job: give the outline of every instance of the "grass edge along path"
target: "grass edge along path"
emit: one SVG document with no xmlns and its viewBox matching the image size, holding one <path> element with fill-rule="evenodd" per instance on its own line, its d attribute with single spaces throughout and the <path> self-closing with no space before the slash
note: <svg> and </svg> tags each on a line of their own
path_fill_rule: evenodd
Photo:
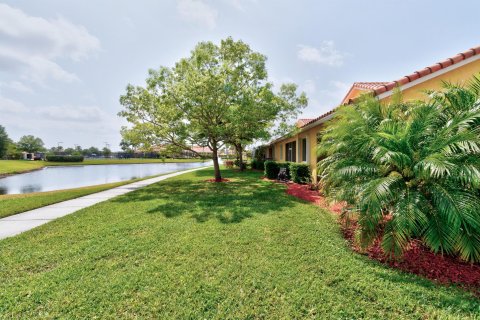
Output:
<svg viewBox="0 0 480 320">
<path fill-rule="evenodd" d="M 69 200 L 118 187 L 131 183 L 165 175 L 179 171 L 172 172 L 140 178 L 123 181 L 104 184 L 88 186 L 77 188 L 40 192 L 22 194 L 0 195 L 0 219 L 20 213 L 64 201 Z"/>
<path fill-rule="evenodd" d="M 480 314 L 480 300 L 471 294 L 457 288 L 437 285 L 428 280 L 391 269 L 352 252 L 343 238 L 335 218 L 331 213 L 286 194 L 285 186 L 260 180 L 261 173 L 226 170 L 222 172 L 228 183 L 209 183 L 213 170 L 206 169 L 180 175 L 82 210 L 17 236 L 0 241 L 0 319 L 35 318 L 155 318 L 159 316 L 166 318 L 248 319 L 253 318 L 292 319 L 477 319 Z"/>
</svg>

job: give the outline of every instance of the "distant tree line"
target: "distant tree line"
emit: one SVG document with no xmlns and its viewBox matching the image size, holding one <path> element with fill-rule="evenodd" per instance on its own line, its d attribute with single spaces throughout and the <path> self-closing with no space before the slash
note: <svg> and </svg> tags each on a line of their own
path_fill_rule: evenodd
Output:
<svg viewBox="0 0 480 320">
<path fill-rule="evenodd" d="M 105 147 L 102 149 L 92 146 L 84 149 L 78 145 L 71 147 L 64 148 L 61 146 L 52 147 L 47 149 L 42 139 L 31 135 L 24 135 L 16 142 L 9 137 L 4 127 L 0 125 L 0 159 L 22 159 L 22 152 L 35 153 L 42 153 L 64 155 L 82 155 L 87 157 L 98 156 L 110 157 L 113 153 L 109 148 Z"/>
</svg>

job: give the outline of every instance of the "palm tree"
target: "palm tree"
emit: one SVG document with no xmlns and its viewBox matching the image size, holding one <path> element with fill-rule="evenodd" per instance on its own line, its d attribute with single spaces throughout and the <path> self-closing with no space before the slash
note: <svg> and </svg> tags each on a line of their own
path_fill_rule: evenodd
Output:
<svg viewBox="0 0 480 320">
<path fill-rule="evenodd" d="M 385 104 L 371 97 L 365 97 L 358 104 L 340 107 L 336 117 L 327 127 L 318 151 L 324 158 L 318 165 L 325 193 L 336 200 L 346 201 L 349 205 L 345 214 L 347 218 L 353 215 L 358 218 L 359 227 L 358 240 L 364 248 L 380 237 L 383 250 L 392 258 L 402 254 L 412 239 L 421 239 L 432 251 L 458 256 L 465 261 L 480 262 L 480 79 L 474 78 L 469 86 L 465 87 L 444 83 L 444 90 L 429 93 L 428 102 L 402 103 L 398 92 L 390 104 Z"/>
</svg>

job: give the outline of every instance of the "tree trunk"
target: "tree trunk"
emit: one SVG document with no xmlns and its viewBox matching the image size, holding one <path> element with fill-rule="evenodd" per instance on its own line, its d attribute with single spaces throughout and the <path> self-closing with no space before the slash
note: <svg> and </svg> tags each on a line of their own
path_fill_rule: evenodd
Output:
<svg viewBox="0 0 480 320">
<path fill-rule="evenodd" d="M 214 163 L 215 179 L 216 182 L 221 182 L 222 178 L 221 179 L 221 174 L 219 165 L 218 156 L 218 152 L 217 147 L 215 147 L 212 149 L 213 163 Z"/>
<path fill-rule="evenodd" d="M 245 169 L 244 165 L 243 164 L 243 149 L 241 145 L 239 144 L 240 145 L 236 145 L 236 149 L 238 156 L 239 161 L 239 165 L 240 171 L 244 171 Z"/>
</svg>

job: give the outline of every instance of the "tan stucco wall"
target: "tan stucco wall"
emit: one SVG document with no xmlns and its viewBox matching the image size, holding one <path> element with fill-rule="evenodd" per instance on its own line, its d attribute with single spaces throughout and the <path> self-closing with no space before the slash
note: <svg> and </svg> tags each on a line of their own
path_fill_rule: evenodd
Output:
<svg viewBox="0 0 480 320">
<path fill-rule="evenodd" d="M 446 81 L 455 84 L 466 84 L 474 75 L 478 75 L 480 72 L 480 60 L 477 60 L 457 68 L 409 88 L 402 90 L 402 96 L 404 101 L 413 100 L 425 100 L 427 97 L 424 91 L 427 90 L 438 90 L 442 89 L 442 81 Z M 386 102 L 390 101 L 391 96 L 381 99 Z"/>
<path fill-rule="evenodd" d="M 297 141 L 297 151 L 296 162 L 300 163 L 301 161 L 302 148 L 301 147 L 301 140 L 306 137 L 309 150 L 307 153 L 307 161 L 312 171 L 312 177 L 316 178 L 317 174 L 316 164 L 317 162 L 317 133 L 322 130 L 322 124 L 319 124 L 307 130 L 288 138 L 275 142 L 273 145 L 275 149 L 273 160 L 281 162 L 285 162 L 286 157 L 285 153 L 285 144 L 290 142 Z"/>
<path fill-rule="evenodd" d="M 368 90 L 363 90 L 358 88 L 352 87 L 342 101 L 342 104 L 347 103 L 348 103 L 350 99 L 354 99 L 358 97 L 363 94 L 368 93 Z"/>
<path fill-rule="evenodd" d="M 437 90 L 442 88 L 442 81 L 446 81 L 454 83 L 463 84 L 469 81 L 473 75 L 478 75 L 480 72 L 480 59 L 457 68 L 433 78 L 409 88 L 402 90 L 402 96 L 405 101 L 412 100 L 425 99 L 428 97 L 421 91 L 428 90 Z M 299 142 L 303 137 L 308 137 L 310 151 L 309 158 L 309 164 L 312 171 L 312 177 L 316 178 L 317 174 L 316 164 L 317 160 L 317 155 L 316 151 L 317 147 L 317 133 L 321 131 L 323 124 L 321 123 L 292 137 L 281 140 L 274 143 L 274 160 L 283 162 L 285 159 L 285 144 L 292 141 L 297 141 L 297 162 L 301 162 L 298 155 L 301 155 L 301 147 Z M 354 89 L 348 93 L 347 99 L 353 99 L 366 92 L 365 90 Z M 382 99 L 382 101 L 387 102 L 391 100 L 391 95 Z M 281 147 L 283 151 L 279 151 Z"/>
</svg>

